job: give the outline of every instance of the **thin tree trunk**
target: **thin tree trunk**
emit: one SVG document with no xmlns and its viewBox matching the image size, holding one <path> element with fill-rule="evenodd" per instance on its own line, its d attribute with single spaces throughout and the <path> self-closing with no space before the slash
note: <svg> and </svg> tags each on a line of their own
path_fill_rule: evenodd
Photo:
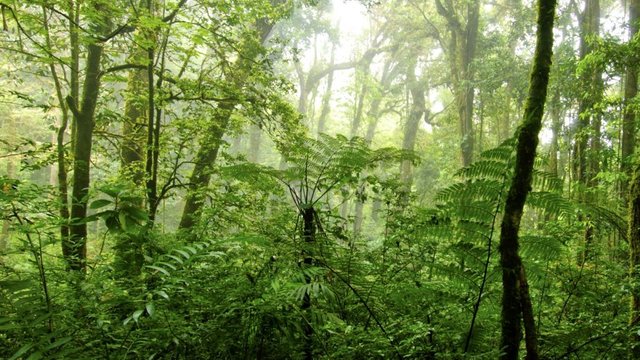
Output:
<svg viewBox="0 0 640 360">
<path fill-rule="evenodd" d="M 632 100 L 636 97 L 638 90 L 638 64 L 630 64 L 626 69 L 624 89 L 624 94 L 625 104 L 622 129 L 621 160 L 621 170 L 630 177 L 632 168 L 631 163 L 631 155 L 635 152 L 636 136 L 636 113 L 635 109 L 631 104 Z M 632 38 L 638 33 L 640 17 L 640 0 L 629 0 L 629 18 L 630 38 Z M 627 186 L 623 186 L 623 194 L 626 192 Z"/>
<path fill-rule="evenodd" d="M 315 244 L 316 228 L 316 215 L 313 207 L 301 209 L 303 221 L 303 237 L 305 248 L 303 252 L 304 260 L 304 266 L 307 268 L 313 266 L 313 255 L 312 248 Z M 311 323 L 311 302 L 310 291 L 306 291 L 303 297 L 301 308 L 305 316 L 302 324 L 304 336 L 304 360 L 313 360 L 313 337 L 314 331 Z M 306 284 L 311 284 L 311 276 L 304 274 Z"/>
<path fill-rule="evenodd" d="M 630 249 L 629 264 L 630 268 L 629 272 L 632 286 L 631 291 L 630 317 L 629 322 L 631 326 L 637 326 L 640 322 L 640 288 L 637 284 L 640 278 L 640 165 L 636 165 L 633 173 L 633 177 L 629 186 L 630 190 L 629 195 L 629 211 L 628 236 Z M 631 337 L 631 345 L 630 347 L 633 358 L 640 358 L 640 335 L 634 331 Z"/>
<path fill-rule="evenodd" d="M 63 256 L 68 259 L 70 255 L 69 230 L 69 217 L 68 188 L 66 160 L 64 140 L 69 121 L 69 110 L 62 92 L 62 86 L 54 63 L 50 63 L 49 67 L 54 83 L 56 95 L 61 112 L 61 123 L 56 135 L 56 150 L 59 210 L 59 214 L 61 222 L 60 229 L 60 233 Z M 52 49 L 46 8 L 43 6 L 43 20 L 46 44 L 48 49 Z"/>
<path fill-rule="evenodd" d="M 8 242 L 10 235 L 10 228 L 11 220 L 8 218 L 3 219 L 2 231 L 0 235 L 0 255 L 3 255 L 6 251 L 8 247 Z M 16 140 L 15 127 L 15 120 L 12 114 L 7 115 L 7 120 L 8 140 L 12 143 Z M 7 178 L 15 178 L 16 174 L 16 170 L 15 161 L 13 157 L 7 158 L 6 173 Z M 4 189 L 0 189 L 0 191 L 4 191 Z M 0 256 L 0 264 L 2 260 Z"/>
<path fill-rule="evenodd" d="M 325 92 L 322 99 L 321 112 L 318 121 L 317 133 L 318 135 L 325 132 L 327 122 L 330 112 L 330 103 L 332 95 L 333 80 L 334 76 L 334 72 L 332 71 L 327 75 L 327 80 Z M 331 54 L 330 66 L 333 66 L 335 63 L 335 43 L 332 47 Z"/>
<path fill-rule="evenodd" d="M 502 277 L 503 287 L 501 348 L 503 352 L 501 359 L 508 360 L 517 360 L 521 337 L 521 315 L 529 311 L 523 297 L 523 292 L 527 292 L 527 286 L 522 280 L 522 263 L 518 251 L 518 234 L 526 198 L 531 188 L 532 175 L 539 134 L 541 128 L 550 70 L 553 44 L 553 27 L 556 0 L 538 0 L 538 21 L 537 40 L 528 98 L 524 113 L 523 120 L 518 136 L 514 174 L 506 200 L 502 223 L 499 249 L 501 257 Z M 527 350 L 527 359 L 538 359 L 536 346 Z M 527 333 L 527 343 L 535 346 L 535 334 Z"/>
<path fill-rule="evenodd" d="M 412 102 L 405 126 L 402 147 L 403 150 L 413 151 L 414 149 L 420 123 L 424 115 L 428 116 L 428 111 L 425 102 L 425 85 L 416 79 L 415 60 L 407 74 L 407 84 L 411 97 Z M 413 180 L 412 177 L 412 162 L 409 160 L 403 160 L 400 169 L 400 177 L 405 187 L 406 191 L 410 191 Z"/>
<path fill-rule="evenodd" d="M 249 133 L 249 148 L 247 154 L 247 160 L 251 162 L 258 163 L 260 162 L 260 152 L 262 140 L 262 129 L 256 125 L 251 125 Z"/>
</svg>

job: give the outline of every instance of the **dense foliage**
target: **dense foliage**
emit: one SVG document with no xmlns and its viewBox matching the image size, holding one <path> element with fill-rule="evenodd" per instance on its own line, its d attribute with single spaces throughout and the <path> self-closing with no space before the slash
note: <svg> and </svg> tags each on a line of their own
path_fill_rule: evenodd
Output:
<svg viewBox="0 0 640 360">
<path fill-rule="evenodd" d="M 519 347 L 528 359 L 633 359 L 640 355 L 640 168 L 636 151 L 638 20 L 640 1 L 559 1 L 553 19 L 555 1 L 413 0 L 366 1 L 202 0 L 0 0 L 0 212 L 3 224 L 0 240 L 0 359 L 517 359 Z M 514 220 L 516 268 L 504 263 L 504 224 Z M 516 310 L 515 350 L 505 345 L 505 303 Z M 553 43 L 552 65 L 542 70 L 548 62 L 533 54 L 536 45 Z M 513 216 L 512 184 L 518 184 L 525 211 Z M 522 152 L 528 152 L 528 179 L 521 178 Z M 547 37 L 536 33 L 546 13 Z M 535 82 L 548 69 L 549 87 Z M 503 278 L 513 274 L 515 287 L 509 289 Z M 532 333 L 538 348 L 529 347 Z"/>
</svg>

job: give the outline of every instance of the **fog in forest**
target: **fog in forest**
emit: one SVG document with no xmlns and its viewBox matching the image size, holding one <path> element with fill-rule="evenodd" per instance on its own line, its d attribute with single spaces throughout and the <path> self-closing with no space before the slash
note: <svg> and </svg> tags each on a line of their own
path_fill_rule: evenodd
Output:
<svg viewBox="0 0 640 360">
<path fill-rule="evenodd" d="M 0 359 L 640 359 L 640 159 L 637 151 L 640 0 L 0 0 Z"/>
</svg>

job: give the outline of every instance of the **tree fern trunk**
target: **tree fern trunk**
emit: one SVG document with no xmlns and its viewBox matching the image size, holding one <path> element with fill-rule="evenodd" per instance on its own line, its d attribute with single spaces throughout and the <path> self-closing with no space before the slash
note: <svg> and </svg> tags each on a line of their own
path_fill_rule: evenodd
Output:
<svg viewBox="0 0 640 360">
<path fill-rule="evenodd" d="M 503 352 L 502 359 L 517 360 L 521 337 L 521 317 L 523 310 L 522 291 L 526 292 L 526 284 L 522 284 L 521 275 L 522 262 L 518 252 L 518 234 L 526 198 L 531 188 L 532 174 L 538 140 L 538 135 L 542 125 L 542 120 L 548 85 L 551 62 L 553 39 L 553 26 L 556 0 L 538 0 L 538 23 L 537 40 L 528 98 L 523 117 L 523 123 L 519 131 L 515 166 L 515 170 L 505 204 L 505 211 L 501 227 L 500 247 L 503 285 L 502 312 L 502 328 L 501 345 Z M 537 349 L 533 348 L 527 349 L 529 358 L 537 359 Z M 526 336 L 535 338 L 535 333 Z M 534 343 L 533 339 L 529 340 Z"/>
</svg>

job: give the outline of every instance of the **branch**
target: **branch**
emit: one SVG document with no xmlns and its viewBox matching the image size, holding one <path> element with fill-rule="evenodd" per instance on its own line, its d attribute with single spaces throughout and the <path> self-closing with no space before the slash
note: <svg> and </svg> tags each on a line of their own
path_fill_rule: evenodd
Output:
<svg viewBox="0 0 640 360">
<path fill-rule="evenodd" d="M 99 40 L 103 42 L 106 42 L 118 35 L 132 32 L 136 30 L 138 26 L 132 25 L 128 22 L 119 26 L 113 31 L 109 34 L 105 36 L 98 37 L 98 41 Z M 173 20 L 177 15 L 179 11 L 186 2 L 186 0 L 181 0 L 169 15 L 165 16 L 162 20 L 163 22 L 167 23 Z"/>
<path fill-rule="evenodd" d="M 68 107 L 69 109 L 72 113 L 75 118 L 77 118 L 80 116 L 80 112 L 76 106 L 74 100 L 72 96 L 68 95 L 65 99 Z"/>
</svg>

